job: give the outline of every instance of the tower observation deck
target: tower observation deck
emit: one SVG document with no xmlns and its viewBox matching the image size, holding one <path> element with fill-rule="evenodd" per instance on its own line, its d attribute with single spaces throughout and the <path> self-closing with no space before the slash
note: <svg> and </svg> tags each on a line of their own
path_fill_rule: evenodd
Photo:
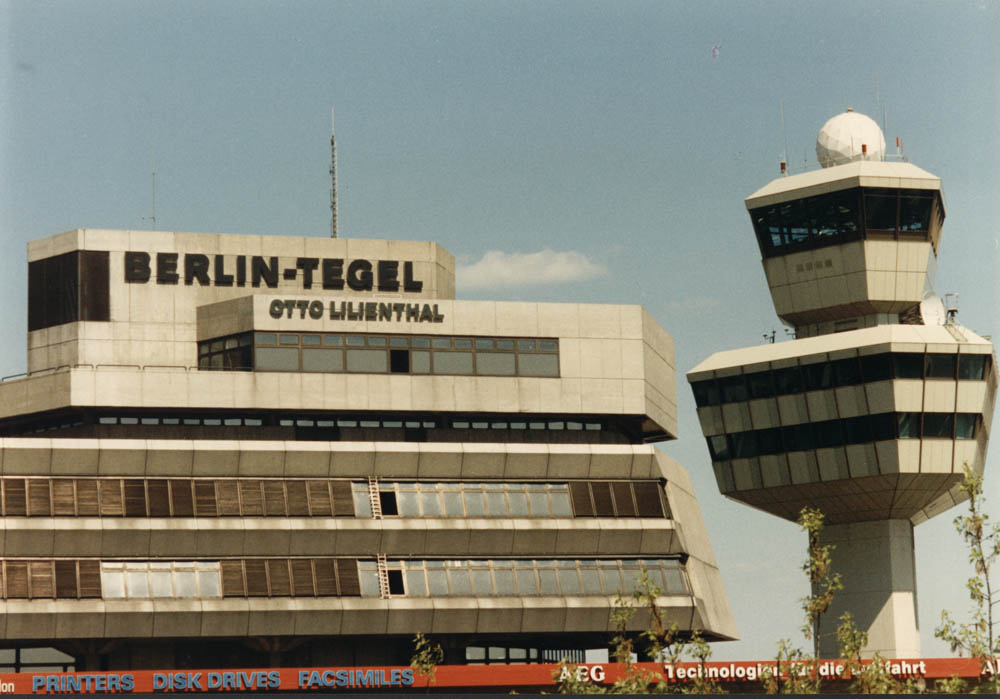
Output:
<svg viewBox="0 0 1000 699">
<path fill-rule="evenodd" d="M 870 638 L 866 653 L 900 658 L 920 655 L 912 527 L 964 500 L 958 488 L 965 467 L 983 473 L 997 386 L 996 362 L 990 341 L 946 318 L 942 304 L 931 290 L 945 212 L 939 178 L 909 163 L 885 161 L 883 133 L 871 118 L 849 111 L 826 122 L 816 141 L 821 170 L 776 179 L 746 199 L 776 313 L 795 330 L 795 340 L 715 353 L 688 372 L 720 491 L 726 496 L 793 521 L 804 506 L 818 507 L 826 516 L 825 541 L 834 544 L 834 570 L 842 574 L 844 586 L 819 628 L 820 652 L 826 658 L 837 654 L 835 627 L 841 614 L 849 610 Z"/>
</svg>

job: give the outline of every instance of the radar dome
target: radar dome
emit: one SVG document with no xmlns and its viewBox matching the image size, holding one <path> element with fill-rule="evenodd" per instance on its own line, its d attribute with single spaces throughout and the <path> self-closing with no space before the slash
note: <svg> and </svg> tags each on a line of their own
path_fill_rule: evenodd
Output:
<svg viewBox="0 0 1000 699">
<path fill-rule="evenodd" d="M 867 116 L 850 109 L 828 120 L 820 130 L 816 144 L 816 155 L 823 168 L 839 165 L 858 160 L 882 160 L 885 149 L 885 141 L 882 131 L 876 122 Z"/>
</svg>

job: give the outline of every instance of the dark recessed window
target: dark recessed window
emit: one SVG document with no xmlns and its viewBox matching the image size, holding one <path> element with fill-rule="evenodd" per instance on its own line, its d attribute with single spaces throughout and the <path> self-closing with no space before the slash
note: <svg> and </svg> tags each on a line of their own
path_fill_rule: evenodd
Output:
<svg viewBox="0 0 1000 699">
<path fill-rule="evenodd" d="M 942 438 L 951 439 L 954 431 L 954 415 L 950 413 L 924 413 L 922 436 L 925 438 Z"/>
<path fill-rule="evenodd" d="M 988 355 L 981 355 L 960 355 L 958 362 L 958 378 L 962 380 L 982 380 L 985 378 Z"/>
<path fill-rule="evenodd" d="M 410 367 L 410 354 L 408 350 L 402 349 L 392 349 L 390 352 L 390 369 L 391 373 L 409 373 Z"/>
<path fill-rule="evenodd" d="M 930 353 L 926 355 L 926 378 L 937 378 L 954 379 L 956 374 L 956 365 L 957 355 L 951 354 L 936 354 Z"/>
<path fill-rule="evenodd" d="M 889 354 L 878 354 L 874 355 L 861 356 L 860 360 L 862 376 L 865 382 L 872 382 L 890 379 L 892 375 L 892 370 Z"/>
<path fill-rule="evenodd" d="M 906 353 L 892 354 L 893 367 L 894 369 L 894 378 L 901 379 L 919 379 L 923 378 L 924 359 L 922 354 Z"/>
<path fill-rule="evenodd" d="M 404 595 L 405 591 L 403 579 L 403 574 L 402 570 L 388 570 L 387 572 L 389 588 L 389 593 L 392 595 Z"/>
<path fill-rule="evenodd" d="M 379 491 L 379 497 L 381 509 L 384 516 L 395 516 L 399 515 L 395 491 Z"/>
</svg>

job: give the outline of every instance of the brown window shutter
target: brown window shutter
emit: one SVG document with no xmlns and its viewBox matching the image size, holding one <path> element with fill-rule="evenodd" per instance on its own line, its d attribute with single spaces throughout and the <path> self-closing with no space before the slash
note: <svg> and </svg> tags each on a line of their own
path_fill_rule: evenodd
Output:
<svg viewBox="0 0 1000 699">
<path fill-rule="evenodd" d="M 294 596 L 299 597 L 314 596 L 312 564 L 309 559 L 291 559 L 292 583 L 293 583 L 292 592 Z"/>
<path fill-rule="evenodd" d="M 244 584 L 243 567 L 242 561 L 236 560 L 221 561 L 222 589 L 223 597 L 245 597 L 246 593 Z"/>
<path fill-rule="evenodd" d="M 594 512 L 591 500 L 590 489 L 587 482 L 573 481 L 569 485 L 575 516 L 580 517 L 588 517 L 593 516 Z"/>
<path fill-rule="evenodd" d="M 337 565 L 339 584 L 340 596 L 360 596 L 360 589 L 357 559 L 337 559 Z"/>
<path fill-rule="evenodd" d="M 285 483 L 288 501 L 288 512 L 289 516 L 309 516 L 309 511 L 305 481 L 291 480 Z"/>
<path fill-rule="evenodd" d="M 124 482 L 124 509 L 126 517 L 147 517 L 145 482 L 143 479 L 126 479 Z"/>
<path fill-rule="evenodd" d="M 170 517 L 170 502 L 168 482 L 164 479 L 152 479 L 147 482 L 147 494 L 149 506 L 149 513 L 150 517 Z"/>
<path fill-rule="evenodd" d="M 240 483 L 240 491 L 242 511 L 243 516 L 263 516 L 264 512 L 261 485 L 260 480 L 242 480 Z"/>
<path fill-rule="evenodd" d="M 316 592 L 317 596 L 337 596 L 338 592 L 337 579 L 334 559 L 314 559 L 316 587 Z"/>
<path fill-rule="evenodd" d="M 93 479 L 77 479 L 75 482 L 76 487 L 77 505 L 77 512 L 78 516 L 98 516 L 100 512 L 98 493 L 97 481 Z"/>
<path fill-rule="evenodd" d="M 46 598 L 50 599 L 55 597 L 55 593 L 53 575 L 53 561 L 34 561 L 29 563 L 30 593 L 32 599 Z"/>
<path fill-rule="evenodd" d="M 612 501 L 610 484 L 606 482 L 590 482 L 593 495 L 594 505 L 594 514 L 599 517 L 604 516 L 614 516 L 614 510 Z"/>
<path fill-rule="evenodd" d="M 614 497 L 616 513 L 620 517 L 636 517 L 636 508 L 633 501 L 631 483 L 624 481 L 618 481 L 611 484 Z"/>
<path fill-rule="evenodd" d="M 56 516 L 75 516 L 76 514 L 74 481 L 70 479 L 55 479 L 52 481 L 53 513 Z"/>
<path fill-rule="evenodd" d="M 352 489 L 352 485 L 350 481 L 332 481 L 331 486 L 334 515 L 340 517 L 351 517 L 355 516 Z"/>
<path fill-rule="evenodd" d="M 20 561 L 8 561 L 4 563 L 6 588 L 6 597 L 10 599 L 28 599 L 28 567 L 26 562 Z"/>
<path fill-rule="evenodd" d="M 122 484 L 120 479 L 99 480 L 100 502 L 100 509 L 102 517 L 107 516 L 122 516 L 124 511 L 122 497 Z"/>
<path fill-rule="evenodd" d="M 169 480 L 170 486 L 173 516 L 176 517 L 190 517 L 194 515 L 191 484 L 191 480 Z"/>
<path fill-rule="evenodd" d="M 79 563 L 79 592 L 81 598 L 102 598 L 102 592 L 100 570 L 100 562 L 95 560 L 81 560 Z"/>
<path fill-rule="evenodd" d="M 77 562 L 74 560 L 57 560 L 55 563 L 55 589 L 57 598 L 70 598 L 74 599 L 78 597 L 77 570 Z"/>
<path fill-rule="evenodd" d="M 291 582 L 288 561 L 287 559 L 271 559 L 267 561 L 270 586 L 270 593 L 272 597 L 286 597 L 291 596 Z"/>
<path fill-rule="evenodd" d="M 252 597 L 264 597 L 268 596 L 268 590 L 266 566 L 264 559 L 251 559 L 244 561 L 246 573 L 247 596 Z"/>
<path fill-rule="evenodd" d="M 4 479 L 3 483 L 4 495 L 4 512 L 5 516 L 26 516 L 27 512 L 26 503 L 26 495 L 24 479 Z"/>
<path fill-rule="evenodd" d="M 207 517 L 214 517 L 218 516 L 216 503 L 215 482 L 208 480 L 194 480 L 195 500 L 198 516 Z"/>
<path fill-rule="evenodd" d="M 263 484 L 265 511 L 266 516 L 286 516 L 287 512 L 285 502 L 285 495 L 283 482 L 274 480 L 264 480 Z"/>
<path fill-rule="evenodd" d="M 27 479 L 29 515 L 34 516 L 51 516 L 50 480 L 46 479 Z"/>
<path fill-rule="evenodd" d="M 328 481 L 309 481 L 307 484 L 309 509 L 312 516 L 331 516 L 333 512 L 331 505 Z"/>
<path fill-rule="evenodd" d="M 661 503 L 659 483 L 641 482 L 632 483 L 639 517 L 663 517 L 663 509 Z"/>
<path fill-rule="evenodd" d="M 215 482 L 217 508 L 219 516 L 240 516 L 239 495 L 239 490 L 237 481 L 233 480 L 220 480 Z"/>
</svg>

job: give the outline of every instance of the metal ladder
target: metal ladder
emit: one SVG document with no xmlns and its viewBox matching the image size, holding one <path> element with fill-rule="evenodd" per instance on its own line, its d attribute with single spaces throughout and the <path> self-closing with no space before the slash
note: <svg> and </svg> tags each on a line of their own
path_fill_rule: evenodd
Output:
<svg viewBox="0 0 1000 699">
<path fill-rule="evenodd" d="M 370 506 L 371 506 L 372 516 L 375 519 L 382 519 L 382 515 L 381 502 L 379 494 L 378 477 L 369 477 L 368 479 Z"/>
<path fill-rule="evenodd" d="M 379 583 L 380 599 L 389 599 L 391 596 L 388 578 L 387 562 L 385 554 L 377 554 L 376 558 Z"/>
</svg>

